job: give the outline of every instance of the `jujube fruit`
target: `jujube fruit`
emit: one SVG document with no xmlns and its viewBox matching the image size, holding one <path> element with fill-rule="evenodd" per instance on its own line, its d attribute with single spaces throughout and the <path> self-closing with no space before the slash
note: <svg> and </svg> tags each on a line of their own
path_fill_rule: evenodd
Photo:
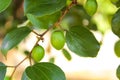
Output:
<svg viewBox="0 0 120 80">
<path fill-rule="evenodd" d="M 120 40 L 116 42 L 114 48 L 115 53 L 117 57 L 120 57 Z"/>
<path fill-rule="evenodd" d="M 94 15 L 97 10 L 98 5 L 97 4 L 96 0 L 87 0 L 85 4 L 85 9 L 90 16 Z"/>
<path fill-rule="evenodd" d="M 58 50 L 62 49 L 64 47 L 65 41 L 64 32 L 59 30 L 55 30 L 57 31 L 52 32 L 51 37 L 51 43 L 54 48 Z"/>
<path fill-rule="evenodd" d="M 44 56 L 45 52 L 43 47 L 39 45 L 37 46 L 36 46 L 33 48 L 31 56 L 35 62 L 39 62 Z"/>
</svg>

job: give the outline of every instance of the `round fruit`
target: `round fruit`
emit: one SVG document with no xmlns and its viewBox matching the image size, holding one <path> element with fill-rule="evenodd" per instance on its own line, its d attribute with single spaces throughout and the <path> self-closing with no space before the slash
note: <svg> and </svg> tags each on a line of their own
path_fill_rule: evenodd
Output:
<svg viewBox="0 0 120 80">
<path fill-rule="evenodd" d="M 98 5 L 97 4 L 96 0 L 87 0 L 85 5 L 85 9 L 90 16 L 94 15 L 97 10 Z"/>
<path fill-rule="evenodd" d="M 115 53 L 117 57 L 120 57 L 120 40 L 116 42 L 114 48 Z"/>
<path fill-rule="evenodd" d="M 112 23 L 111 24 L 112 28 L 112 32 L 118 36 L 119 38 L 120 36 L 120 25 L 119 27 L 120 23 L 120 15 L 119 17 L 120 13 L 120 9 L 118 9 L 118 10 L 114 15 L 112 19 Z"/>
<path fill-rule="evenodd" d="M 41 46 L 35 46 L 32 51 L 31 57 L 32 57 L 35 62 L 39 62 L 44 56 L 45 52 L 43 47 Z"/>
<path fill-rule="evenodd" d="M 65 43 L 65 39 L 63 31 L 61 31 L 57 30 L 57 31 L 52 32 L 51 37 L 51 42 L 52 46 L 56 49 L 59 50 L 63 48 Z"/>
</svg>

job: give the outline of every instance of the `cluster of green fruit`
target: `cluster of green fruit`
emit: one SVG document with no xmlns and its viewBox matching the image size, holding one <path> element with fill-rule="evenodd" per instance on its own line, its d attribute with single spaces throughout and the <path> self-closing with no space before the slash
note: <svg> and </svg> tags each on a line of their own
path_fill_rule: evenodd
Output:
<svg viewBox="0 0 120 80">
<path fill-rule="evenodd" d="M 62 49 L 64 47 L 65 41 L 64 32 L 60 30 L 56 30 L 52 32 L 51 37 L 51 43 L 54 48 L 58 50 Z M 38 45 L 33 48 L 31 56 L 35 62 L 39 62 L 44 56 L 45 55 L 45 51 L 43 47 L 39 45 Z"/>
<path fill-rule="evenodd" d="M 56 50 L 60 50 L 64 47 L 66 40 L 65 41 L 64 31 L 60 30 L 54 30 L 51 35 L 51 36 L 50 40 L 52 45 Z M 44 56 L 45 55 L 45 51 L 43 47 L 39 45 L 38 45 L 33 48 L 31 56 L 35 62 L 39 62 Z M 94 15 L 96 11 L 98 6 L 96 0 L 87 0 L 85 6 L 85 8 L 87 12 L 90 16 Z M 67 53 L 66 52 L 63 48 L 63 53 Z"/>
</svg>

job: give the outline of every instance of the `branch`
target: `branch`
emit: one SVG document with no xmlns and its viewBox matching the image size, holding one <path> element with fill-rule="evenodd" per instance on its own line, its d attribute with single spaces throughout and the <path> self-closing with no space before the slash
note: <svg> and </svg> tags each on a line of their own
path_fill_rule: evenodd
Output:
<svg viewBox="0 0 120 80">
<path fill-rule="evenodd" d="M 77 4 L 77 0 L 73 0 L 69 6 L 65 9 L 65 12 L 64 10 L 61 16 L 56 23 L 55 23 L 49 28 L 44 32 L 42 34 L 38 34 L 34 32 L 35 34 L 41 36 L 42 37 L 50 30 L 56 26 L 59 26 L 61 22 L 65 16 L 69 11 L 71 7 L 74 7 L 72 6 Z"/>
<path fill-rule="evenodd" d="M 10 80 L 12 80 L 12 78 L 17 68 L 28 58 L 28 56 L 26 57 L 19 63 L 15 66 L 6 66 L 9 67 L 14 68 L 14 69 L 10 77 Z"/>
<path fill-rule="evenodd" d="M 35 46 L 38 45 L 39 41 L 44 39 L 43 36 L 50 30 L 56 26 L 60 26 L 61 21 L 62 21 L 65 16 L 69 11 L 71 7 L 74 7 L 72 6 L 77 4 L 77 0 L 72 0 L 71 4 L 65 9 L 65 12 L 64 10 L 61 16 L 56 23 L 55 23 L 44 32 L 41 34 L 39 34 L 33 30 L 32 31 L 33 33 L 37 35 L 37 39 L 38 39 L 30 52 L 28 56 L 27 56 L 19 63 L 15 66 L 8 66 L 6 67 L 14 68 L 14 69 L 10 77 L 10 80 L 11 80 L 17 68 L 28 58 L 29 58 L 30 65 L 32 65 L 31 58 L 32 51 Z"/>
</svg>

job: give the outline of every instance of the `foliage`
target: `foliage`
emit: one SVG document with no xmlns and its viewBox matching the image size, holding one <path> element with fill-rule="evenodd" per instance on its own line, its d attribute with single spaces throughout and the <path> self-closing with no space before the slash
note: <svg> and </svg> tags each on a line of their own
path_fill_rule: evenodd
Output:
<svg viewBox="0 0 120 80">
<path fill-rule="evenodd" d="M 100 46 L 100 45 L 91 32 L 87 29 L 81 26 L 74 26 L 70 27 L 69 31 L 66 32 L 66 42 L 69 49 L 80 56 L 89 57 L 96 57 L 97 54 L 99 50 Z"/>
<path fill-rule="evenodd" d="M 4 55 L 6 56 L 7 52 L 14 47 L 23 39 L 32 31 L 27 27 L 20 27 L 22 28 L 18 28 L 8 33 L 5 37 L 3 41 L 1 50 Z"/>
<path fill-rule="evenodd" d="M 64 45 L 67 44 L 68 49 L 79 56 L 86 57 L 96 57 L 99 51 L 100 47 L 101 46 L 99 40 L 98 42 L 92 31 L 100 31 L 104 36 L 104 30 L 100 30 L 99 25 L 98 27 L 97 23 L 92 20 L 98 9 L 99 3 L 97 0 L 86 0 L 85 4 L 80 4 L 81 3 L 77 0 L 24 0 L 21 4 L 23 3 L 23 14 L 22 18 L 21 17 L 14 14 L 12 15 L 14 16 L 12 21 L 11 22 L 11 26 L 15 27 L 15 29 L 9 31 L 5 36 L 2 43 L 1 50 L 2 54 L 7 58 L 8 51 L 16 47 L 23 40 L 28 38 L 26 38 L 30 33 L 34 33 L 37 37 L 37 40 L 30 52 L 26 51 L 27 53 L 25 58 L 19 63 L 15 66 L 7 66 L 1 62 L 0 65 L 0 80 L 4 80 L 6 75 L 6 69 L 7 67 L 14 68 L 14 69 L 10 77 L 12 80 L 14 73 L 21 63 L 25 61 L 27 59 L 29 59 L 30 65 L 25 70 L 22 75 L 21 80 L 66 80 L 64 72 L 58 66 L 53 63 L 54 62 L 54 58 L 53 57 L 49 60 L 52 62 L 40 62 L 40 61 L 43 57 L 45 53 L 44 48 L 39 43 L 40 41 L 44 42 L 44 35 L 50 31 L 51 33 L 52 31 L 51 36 L 50 42 L 54 48 L 58 50 L 62 50 L 63 55 L 64 55 L 67 60 L 71 60 L 72 56 L 71 55 L 67 49 L 65 49 Z M 120 9 L 118 9 L 111 19 L 111 25 L 113 33 L 119 37 L 120 37 Z M 11 10 L 7 9 L 11 4 L 14 5 L 11 0 L 0 0 L 0 5 L 1 3 L 0 10 L 1 14 L 10 12 Z M 118 41 L 115 45 L 115 52 L 118 57 L 120 57 L 120 52 L 119 47 L 120 45 Z M 111 0 L 111 1 L 115 6 L 119 8 L 120 2 L 120 0 Z M 117 72 L 117 76 L 120 80 L 120 67 L 118 67 Z M 23 24 L 20 27 L 19 24 Z M 43 29 L 44 29 L 43 33 L 41 33 Z M 3 16 L 3 18 L 5 18 L 6 19 L 7 18 Z M 5 24 L 0 24 L 0 25 L 4 25 Z M 24 17 L 26 19 L 22 19 Z M 18 9 L 19 7 L 15 8 Z M 0 21 L 2 21 L 1 18 Z M 6 21 L 5 19 L 4 22 Z"/>
<path fill-rule="evenodd" d="M 0 8 L 0 12 L 4 11 L 10 4 L 12 1 L 13 0 L 0 0 L 1 4 L 0 2 L 1 7 Z"/>
<path fill-rule="evenodd" d="M 40 80 L 65 80 L 65 76 L 63 72 L 60 68 L 55 65 L 51 63 L 43 62 L 45 63 L 42 62 L 40 63 L 38 63 L 32 66 L 27 67 L 25 71 L 28 76 L 31 80 L 37 80 L 35 79 Z M 40 75 L 41 74 L 43 75 Z"/>
<path fill-rule="evenodd" d="M 6 72 L 6 68 L 8 67 L 4 66 L 6 65 L 0 62 L 0 80 L 3 80 L 5 76 Z"/>
</svg>

